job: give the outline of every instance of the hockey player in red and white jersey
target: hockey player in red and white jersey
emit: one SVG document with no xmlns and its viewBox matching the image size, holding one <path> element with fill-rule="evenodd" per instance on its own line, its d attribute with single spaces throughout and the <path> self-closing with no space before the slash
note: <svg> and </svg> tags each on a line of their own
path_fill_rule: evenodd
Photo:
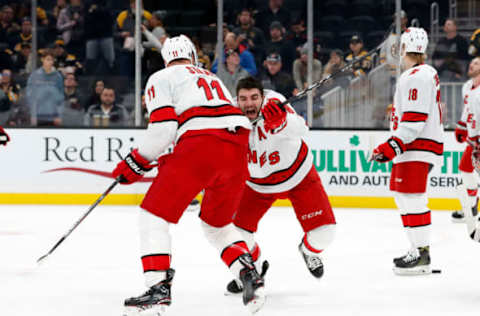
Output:
<svg viewBox="0 0 480 316">
<path fill-rule="evenodd" d="M 319 254 L 333 241 L 335 229 L 335 220 L 333 212 L 317 171 L 313 164 L 313 158 L 305 141 L 305 137 L 308 132 L 308 127 L 302 117 L 296 114 L 291 105 L 286 105 L 283 111 L 278 104 L 286 100 L 281 94 L 270 90 L 264 90 L 261 82 L 251 77 L 247 77 L 239 81 L 236 89 L 237 93 L 237 101 L 240 108 L 251 121 L 256 120 L 261 112 L 263 116 L 253 127 L 249 139 L 248 163 L 249 175 L 239 208 L 235 216 L 234 224 L 242 234 L 257 265 L 260 270 L 260 248 L 254 238 L 259 222 L 275 201 L 282 198 L 291 200 L 297 218 L 305 233 L 299 245 L 299 249 L 309 270 L 314 277 L 319 278 L 323 275 L 323 264 Z M 227 294 L 241 292 L 241 284 L 234 280 L 227 285 Z"/>
<path fill-rule="evenodd" d="M 170 292 L 174 271 L 171 267 L 172 248 L 169 224 L 176 224 L 191 201 L 201 190 L 205 191 L 200 213 L 201 225 L 208 240 L 221 253 L 221 258 L 236 278 L 241 280 L 243 287 L 243 301 L 253 314 L 262 307 L 265 299 L 263 291 L 263 279 L 257 272 L 245 241 L 232 224 L 234 212 L 238 207 L 248 174 L 247 163 L 248 137 L 251 124 L 238 107 L 233 105 L 233 99 L 223 83 L 212 73 L 196 66 L 197 55 L 194 46 L 186 36 L 182 35 L 165 40 L 161 53 L 167 67 L 153 74 L 146 83 L 146 103 L 150 118 L 144 141 L 117 165 L 112 175 L 124 184 L 132 183 L 142 178 L 144 173 L 152 169 L 152 163 L 175 140 L 174 152 L 161 158 L 161 166 L 142 203 L 139 217 L 141 256 L 146 285 L 150 289 L 142 295 L 125 300 L 125 315 L 149 315 L 162 316 L 171 302 Z"/>
<path fill-rule="evenodd" d="M 472 60 L 469 66 L 468 75 L 471 79 L 466 82 L 462 88 L 462 93 L 464 106 L 461 119 L 457 122 L 457 126 L 455 130 L 455 136 L 457 141 L 461 143 L 466 142 L 468 137 L 467 124 L 472 128 L 472 124 L 473 115 L 470 108 L 475 107 L 480 107 L 480 103 L 474 103 L 480 101 L 480 90 L 478 87 L 480 84 L 480 58 L 477 57 Z M 478 185 L 472 162 L 472 151 L 473 147 L 468 141 L 465 149 L 459 164 L 459 168 L 462 180 L 462 185 L 458 188 L 461 194 L 460 199 L 462 207 L 462 211 L 456 211 L 452 213 L 452 220 L 455 222 L 464 222 L 464 210 L 471 210 L 476 216 L 477 212 L 478 197 L 477 196 Z"/>
<path fill-rule="evenodd" d="M 477 210 L 477 185 L 476 176 L 472 171 L 480 172 L 480 129 L 478 125 L 480 121 L 480 57 L 476 57 L 470 62 L 468 74 L 471 79 L 463 86 L 465 108 L 462 118 L 466 124 L 466 128 L 467 132 L 466 139 L 468 146 L 464 153 L 460 164 L 462 172 L 463 185 L 463 195 L 461 199 L 464 218 L 467 226 L 468 235 L 475 241 L 480 241 L 480 224 L 477 220 L 478 213 Z M 468 168 L 470 173 L 463 171 Z"/>
<path fill-rule="evenodd" d="M 2 145 L 6 146 L 6 145 L 10 140 L 9 136 L 1 126 L 0 127 L 0 145 Z"/>
<path fill-rule="evenodd" d="M 431 213 L 427 206 L 427 199 L 426 190 L 428 179 L 428 175 L 433 166 L 442 163 L 444 137 L 440 99 L 440 88 L 438 75 L 434 68 L 424 63 L 428 40 L 428 36 L 424 29 L 420 28 L 410 27 L 401 35 L 401 59 L 403 72 L 400 77 L 396 87 L 390 125 L 392 136 L 384 143 L 375 148 L 372 154 L 372 159 L 381 162 L 394 161 L 390 179 L 390 189 L 394 194 L 395 201 L 400 212 L 404 228 L 411 244 L 411 248 L 406 255 L 394 259 L 394 270 L 396 274 L 405 275 L 426 274 L 431 273 L 429 248 L 430 244 Z"/>
</svg>

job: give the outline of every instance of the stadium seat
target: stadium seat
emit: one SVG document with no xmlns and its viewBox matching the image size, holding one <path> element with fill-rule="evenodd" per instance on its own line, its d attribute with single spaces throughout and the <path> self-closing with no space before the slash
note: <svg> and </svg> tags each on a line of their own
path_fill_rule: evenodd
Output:
<svg viewBox="0 0 480 316">
<path fill-rule="evenodd" d="M 201 43 L 216 43 L 217 39 L 217 28 L 215 27 L 204 26 L 201 28 L 200 35 L 200 39 Z"/>
<path fill-rule="evenodd" d="M 347 11 L 347 2 L 344 0 L 328 0 L 324 5 L 324 10 L 325 14 L 330 15 L 336 15 L 345 16 Z"/>
<path fill-rule="evenodd" d="M 182 34 L 186 35 L 190 37 L 199 36 L 200 30 L 200 28 L 198 27 L 169 27 L 167 26 L 166 30 L 170 36 L 177 36 L 181 34 Z"/>
<path fill-rule="evenodd" d="M 353 0 L 349 7 L 349 11 L 353 13 L 358 16 L 367 15 L 373 15 L 374 13 L 375 5 L 375 1 L 373 0 Z"/>
<path fill-rule="evenodd" d="M 386 39 L 386 31 L 382 30 L 376 30 L 378 31 L 374 31 L 370 32 L 366 35 L 365 42 L 367 49 L 371 49 L 377 46 Z"/>
<path fill-rule="evenodd" d="M 166 11 L 167 13 L 164 19 L 163 20 L 163 24 L 166 26 L 175 26 L 179 24 L 178 17 L 180 12 L 178 11 L 168 10 L 170 11 Z"/>
<path fill-rule="evenodd" d="M 328 31 L 316 31 L 314 34 L 314 38 L 318 40 L 320 44 L 322 49 L 325 48 L 329 48 L 334 46 L 335 33 Z"/>
<path fill-rule="evenodd" d="M 291 11 L 292 10 L 305 10 L 306 6 L 306 1 L 292 0 L 285 0 L 284 2 L 284 6 L 287 10 Z"/>
<path fill-rule="evenodd" d="M 347 22 L 348 25 L 350 29 L 363 33 L 367 33 L 375 29 L 376 29 L 376 22 L 374 18 L 370 16 L 355 16 L 357 17 L 350 18 Z"/>
<path fill-rule="evenodd" d="M 179 11 L 184 9 L 184 5 L 183 0 L 175 0 L 171 1 L 155 1 L 155 5 L 154 7 L 159 10 L 174 10 Z"/>
<path fill-rule="evenodd" d="M 334 31 L 338 30 L 345 29 L 346 25 L 344 18 L 342 16 L 334 15 L 332 16 L 327 16 L 319 17 L 315 19 L 315 25 L 319 26 L 314 28 L 323 31 Z"/>
<path fill-rule="evenodd" d="M 203 20 L 205 12 L 203 11 L 184 11 L 186 12 L 182 12 L 179 16 L 179 26 L 199 27 L 203 25 Z"/>
</svg>

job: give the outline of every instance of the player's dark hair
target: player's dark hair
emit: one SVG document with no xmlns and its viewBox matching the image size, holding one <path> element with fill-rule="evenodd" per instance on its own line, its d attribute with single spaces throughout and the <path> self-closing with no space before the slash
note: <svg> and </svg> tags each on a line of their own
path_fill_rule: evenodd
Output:
<svg viewBox="0 0 480 316">
<path fill-rule="evenodd" d="M 263 85 L 261 81 L 256 79 L 250 76 L 239 80 L 236 89 L 237 96 L 238 92 L 242 89 L 246 89 L 248 90 L 253 89 L 257 89 L 259 90 L 262 97 L 263 97 L 263 89 L 264 89 Z"/>
<path fill-rule="evenodd" d="M 426 58 L 425 54 L 419 53 L 409 52 L 405 54 L 410 57 L 415 63 L 416 64 L 422 64 L 424 63 Z"/>
</svg>

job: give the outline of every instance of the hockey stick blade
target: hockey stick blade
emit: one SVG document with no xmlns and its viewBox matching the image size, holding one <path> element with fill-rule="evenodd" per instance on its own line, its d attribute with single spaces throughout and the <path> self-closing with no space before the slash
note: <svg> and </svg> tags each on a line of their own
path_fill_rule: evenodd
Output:
<svg viewBox="0 0 480 316">
<path fill-rule="evenodd" d="M 88 215 L 92 212 L 95 207 L 103 201 L 103 200 L 113 189 L 120 181 L 120 177 L 119 177 L 114 180 L 114 181 L 102 195 L 92 204 L 89 208 L 74 224 L 67 232 L 67 233 L 63 235 L 47 253 L 37 259 L 37 264 L 42 264 L 49 255 L 53 253 L 60 244 L 75 230 Z"/>
</svg>

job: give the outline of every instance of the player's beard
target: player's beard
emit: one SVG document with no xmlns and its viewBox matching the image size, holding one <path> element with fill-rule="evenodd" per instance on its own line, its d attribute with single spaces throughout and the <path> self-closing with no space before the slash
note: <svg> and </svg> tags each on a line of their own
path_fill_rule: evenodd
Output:
<svg viewBox="0 0 480 316">
<path fill-rule="evenodd" d="M 478 70 L 474 70 L 470 71 L 469 69 L 467 76 L 468 75 L 469 78 L 474 78 L 478 76 L 479 74 L 480 76 L 480 69 L 476 69 Z"/>
</svg>

